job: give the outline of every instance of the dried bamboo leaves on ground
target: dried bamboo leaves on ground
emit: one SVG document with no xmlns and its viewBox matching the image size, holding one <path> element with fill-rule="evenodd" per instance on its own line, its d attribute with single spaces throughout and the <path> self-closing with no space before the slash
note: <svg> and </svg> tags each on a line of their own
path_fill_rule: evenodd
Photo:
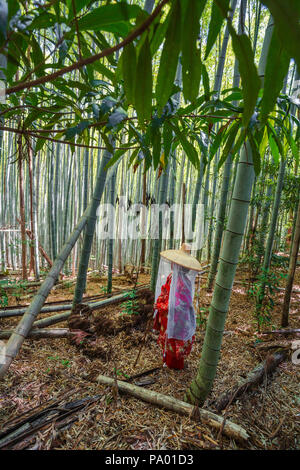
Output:
<svg viewBox="0 0 300 470">
<path fill-rule="evenodd" d="M 99 395 L 103 396 L 76 416 L 70 426 L 65 429 L 57 429 L 52 424 L 38 432 L 33 441 L 28 444 L 31 449 L 134 449 L 138 450 L 171 449 L 234 449 L 239 448 L 262 449 L 299 449 L 300 421 L 299 366 L 292 364 L 290 359 L 279 365 L 270 379 L 243 395 L 222 413 L 227 419 L 240 425 L 252 436 L 247 445 L 242 445 L 222 435 L 207 425 L 159 408 L 126 395 L 115 396 L 109 388 L 96 384 L 96 377 L 100 374 L 125 379 L 144 370 L 160 367 L 145 378 L 144 386 L 161 393 L 182 399 L 187 386 L 195 375 L 203 340 L 203 330 L 198 329 L 195 345 L 183 372 L 161 368 L 161 352 L 156 342 L 156 336 L 150 331 L 137 368 L 133 367 L 146 324 L 132 325 L 117 332 L 113 330 L 133 322 L 133 317 L 127 314 L 125 305 L 114 305 L 101 311 L 101 316 L 114 323 L 115 328 L 98 337 L 104 355 L 86 355 L 74 344 L 70 344 L 67 339 L 51 340 L 26 340 L 19 356 L 0 385 L 0 426 L 36 406 L 61 396 L 71 389 L 75 390 L 72 400 Z M 222 355 L 213 392 L 205 405 L 213 411 L 213 402 L 225 391 L 230 388 L 267 356 L 268 351 L 252 346 L 268 338 L 257 335 L 253 321 L 253 306 L 247 298 L 243 284 L 235 284 L 222 349 Z M 296 291 L 292 296 L 290 328 L 299 328 L 299 295 Z M 274 325 L 280 326 L 280 308 L 282 296 L 280 291 L 275 304 L 273 319 Z M 206 307 L 210 303 L 211 295 L 201 288 L 199 306 Z M 14 319 L 1 321 L 2 328 L 14 325 Z M 300 272 L 296 273 L 295 285 L 300 285 Z M 87 293 L 91 295 L 95 293 L 95 284 Z M 70 293 L 64 294 L 62 290 L 61 298 L 70 297 Z M 239 272 L 238 280 L 243 281 L 243 274 Z"/>
</svg>

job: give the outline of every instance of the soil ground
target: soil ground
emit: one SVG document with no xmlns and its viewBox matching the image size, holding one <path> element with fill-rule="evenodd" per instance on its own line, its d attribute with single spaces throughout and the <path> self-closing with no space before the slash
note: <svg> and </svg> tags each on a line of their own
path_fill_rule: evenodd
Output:
<svg viewBox="0 0 300 470">
<path fill-rule="evenodd" d="M 251 391 L 247 392 L 226 409 L 227 418 L 243 427 L 252 436 L 247 444 L 241 444 L 224 436 L 219 436 L 217 431 L 205 424 L 141 401 L 128 395 L 121 395 L 116 399 L 110 389 L 97 383 L 96 379 L 99 374 L 113 376 L 115 370 L 119 379 L 156 367 L 160 367 L 155 373 L 136 380 L 137 384 L 182 400 L 186 389 L 196 374 L 204 336 L 204 324 L 212 294 L 205 290 L 206 275 L 202 275 L 196 294 L 195 308 L 202 319 L 197 328 L 195 343 L 184 370 L 179 371 L 162 368 L 161 352 L 153 332 L 149 333 L 138 364 L 134 364 L 146 326 L 146 321 L 115 334 L 101 334 L 98 339 L 104 352 L 100 357 L 84 354 L 83 350 L 66 339 L 27 339 L 0 385 L 0 428 L 17 416 L 53 398 L 58 398 L 71 389 L 73 399 L 100 394 L 101 398 L 77 415 L 77 420 L 69 428 L 58 433 L 50 426 L 38 433 L 29 447 L 36 449 L 112 449 L 116 450 L 215 449 L 300 449 L 300 393 L 299 388 L 300 366 L 293 364 L 290 357 L 276 369 L 273 375 Z M 213 402 L 225 391 L 229 389 L 272 352 L 255 347 L 259 342 L 274 339 L 269 336 L 258 334 L 253 314 L 255 304 L 246 294 L 245 280 L 247 276 L 246 270 L 240 269 L 237 274 L 232 294 L 222 347 L 222 353 L 213 390 L 204 407 L 214 411 Z M 95 312 L 96 317 L 101 316 L 111 320 L 118 326 L 132 323 L 133 314 L 123 302 Z M 300 269 L 297 268 L 290 310 L 290 328 L 300 328 Z M 56 287 L 46 301 L 71 299 L 75 283 L 70 280 Z M 105 292 L 106 278 L 93 273 L 88 278 L 86 297 Z M 275 303 L 272 313 L 272 326 L 279 327 L 284 290 L 274 296 Z M 131 276 L 116 276 L 113 280 L 114 290 L 132 288 Z M 17 318 L 0 319 L 1 330 L 8 329 L 17 324 Z M 150 277 L 144 274 L 139 276 L 139 283 L 146 284 Z M 9 305 L 16 305 L 16 299 L 9 296 Z M 51 327 L 68 327 L 66 322 Z M 24 303 L 24 299 L 20 298 L 18 303 Z M 266 324 L 263 329 L 271 329 Z M 51 314 L 43 314 L 41 318 Z"/>
</svg>

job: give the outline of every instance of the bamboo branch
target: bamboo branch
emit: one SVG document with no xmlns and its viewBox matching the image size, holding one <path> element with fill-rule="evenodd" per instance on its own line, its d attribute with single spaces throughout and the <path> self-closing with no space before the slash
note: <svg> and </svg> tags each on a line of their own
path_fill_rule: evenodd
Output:
<svg viewBox="0 0 300 470">
<path fill-rule="evenodd" d="M 10 132 L 14 132 L 14 133 L 27 135 L 36 138 L 42 138 L 45 140 L 66 145 L 70 145 L 81 148 L 88 148 L 102 150 L 106 150 L 106 147 L 88 145 L 86 144 L 81 144 L 69 141 L 57 139 L 46 136 L 41 136 L 32 131 L 28 130 L 18 129 L 11 127 L 4 126 L 0 126 L 0 130 Z M 126 147 L 126 151 L 127 150 L 135 149 L 139 147 Z M 124 149 L 125 147 L 115 147 L 115 149 Z"/>
<path fill-rule="evenodd" d="M 123 48 L 130 43 L 144 32 L 151 25 L 154 20 L 159 14 L 164 6 L 168 3 L 169 0 L 162 0 L 157 6 L 151 15 L 137 28 L 132 32 L 122 41 L 118 44 L 110 48 L 108 48 L 99 53 L 78 61 L 69 66 L 63 68 L 55 72 L 24 83 L 24 82 L 9 88 L 6 91 L 6 95 L 37 86 L 51 81 L 71 71 L 79 69 L 100 59 L 106 57 Z"/>
</svg>

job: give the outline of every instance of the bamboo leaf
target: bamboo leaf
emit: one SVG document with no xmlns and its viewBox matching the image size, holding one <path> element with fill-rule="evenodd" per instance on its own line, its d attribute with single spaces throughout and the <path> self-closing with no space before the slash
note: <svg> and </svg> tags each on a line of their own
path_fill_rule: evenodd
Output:
<svg viewBox="0 0 300 470">
<path fill-rule="evenodd" d="M 268 115 L 274 108 L 277 97 L 281 91 L 284 79 L 288 71 L 290 59 L 289 55 L 286 51 L 278 37 L 277 27 L 275 26 L 274 28 L 270 45 L 266 64 L 263 95 L 261 103 L 261 125 L 265 124 Z"/>
<path fill-rule="evenodd" d="M 279 39 L 289 55 L 295 59 L 299 70 L 300 70 L 300 46 L 299 48 L 300 40 L 300 4 L 299 0 L 261 0 L 262 3 L 265 4 L 270 11 L 275 23 L 278 33 Z"/>
<path fill-rule="evenodd" d="M 65 134 L 66 140 L 70 140 L 71 139 L 77 135 L 82 133 L 85 129 L 87 129 L 90 124 L 90 121 L 84 120 L 77 124 L 77 125 L 66 130 Z"/>
<path fill-rule="evenodd" d="M 231 153 L 233 158 L 240 149 L 242 145 L 245 141 L 246 134 L 246 130 L 245 128 L 241 128 L 241 132 L 240 132 L 239 136 L 234 145 Z"/>
<path fill-rule="evenodd" d="M 156 97 L 159 113 L 160 113 L 166 104 L 171 94 L 176 73 L 180 48 L 180 38 L 181 6 L 179 0 L 175 0 L 170 13 L 170 17 L 166 34 L 166 38 L 161 56 L 159 69 L 157 78 L 156 93 Z"/>
<path fill-rule="evenodd" d="M 67 0 L 68 7 L 69 11 L 69 20 L 73 19 L 74 17 L 74 13 L 76 14 L 90 3 L 92 2 L 89 0 L 77 0 L 74 2 L 71 0 Z M 74 4 L 74 9 L 73 7 Z"/>
<path fill-rule="evenodd" d="M 124 82 L 124 86 L 125 92 L 127 99 L 130 104 L 134 104 L 135 81 L 136 59 L 136 50 L 132 43 L 125 46 L 124 51 L 122 55 L 122 69 Z"/>
<path fill-rule="evenodd" d="M 193 145 L 188 141 L 186 137 L 182 131 L 180 131 L 178 127 L 172 124 L 170 124 L 166 122 L 165 125 L 170 125 L 172 129 L 178 138 L 179 141 L 181 145 L 187 156 L 193 165 L 198 168 L 199 164 L 199 159 L 197 151 Z"/>
<path fill-rule="evenodd" d="M 42 138 L 38 138 L 36 142 L 35 149 L 36 152 L 40 151 L 43 147 L 46 142 L 46 140 Z"/>
<path fill-rule="evenodd" d="M 36 67 L 40 66 L 41 62 L 43 65 L 44 61 L 44 56 L 39 44 L 38 43 L 35 38 L 36 37 L 32 36 L 31 43 L 32 49 L 31 56 L 35 67 Z M 37 76 L 39 76 L 43 75 L 43 71 L 42 71 L 38 68 L 37 67 L 36 73 Z"/>
<path fill-rule="evenodd" d="M 260 143 L 259 150 L 261 156 L 264 157 L 265 153 L 268 143 L 268 132 L 266 127 L 265 126 L 262 138 Z"/>
<path fill-rule="evenodd" d="M 140 7 L 136 5 L 129 5 L 123 1 L 116 4 L 105 5 L 95 9 L 86 15 L 77 22 L 79 31 L 88 30 L 99 31 L 107 31 L 122 35 L 127 34 L 129 30 L 128 23 L 130 27 L 129 20 L 136 17 L 142 11 Z"/>
<path fill-rule="evenodd" d="M 195 102 L 183 108 L 178 109 L 177 113 L 178 115 L 182 115 L 190 113 L 201 106 L 206 100 L 206 96 L 205 95 L 201 95 Z"/>
<path fill-rule="evenodd" d="M 274 133 L 270 126 L 269 122 L 267 125 L 268 133 L 268 142 L 270 147 L 271 153 L 273 157 L 276 164 L 278 164 L 280 159 L 280 155 L 279 148 L 275 139 Z"/>
<path fill-rule="evenodd" d="M 237 58 L 238 59 L 239 67 L 243 89 L 244 102 L 243 123 L 246 128 L 254 111 L 260 87 L 260 81 L 256 67 L 254 63 L 254 56 L 249 37 L 245 34 L 237 35 L 234 29 L 230 24 L 228 24 L 232 40 L 232 45 Z"/>
<path fill-rule="evenodd" d="M 170 126 L 166 125 L 166 123 L 164 123 L 163 130 L 163 143 L 164 153 L 166 160 L 168 160 L 171 148 L 173 138 L 173 134 L 171 129 Z"/>
<path fill-rule="evenodd" d="M 204 60 L 206 60 L 217 38 L 222 26 L 224 19 L 226 16 L 229 9 L 229 0 L 215 0 L 212 4 L 211 14 L 208 34 L 206 47 L 205 58 Z"/>
<path fill-rule="evenodd" d="M 152 56 L 153 56 L 162 43 L 165 37 L 169 21 L 169 15 L 164 22 L 158 25 L 152 38 L 151 37 L 151 42 L 150 47 Z"/>
<path fill-rule="evenodd" d="M 121 157 L 127 150 L 127 148 L 122 148 L 124 149 L 119 149 L 114 152 L 114 154 L 104 169 L 106 171 L 118 161 Z"/>
<path fill-rule="evenodd" d="M 132 165 L 139 152 L 139 149 L 138 148 L 133 151 L 128 163 L 128 168 Z"/>
<path fill-rule="evenodd" d="M 251 132 L 248 132 L 248 137 L 249 141 L 252 151 L 253 162 L 255 174 L 257 175 L 260 173 L 261 169 L 261 160 L 257 144 Z"/>
<path fill-rule="evenodd" d="M 270 122 L 267 123 L 269 142 L 272 150 L 273 147 L 274 154 L 275 152 L 274 158 L 276 158 L 276 161 L 279 161 L 279 155 L 280 153 L 283 158 L 285 158 L 281 141 L 273 127 Z"/>
<path fill-rule="evenodd" d="M 268 134 L 270 150 L 271 150 L 271 153 L 274 159 L 274 161 L 277 165 L 279 163 L 280 157 L 279 150 L 275 141 L 273 137 L 272 133 L 269 132 Z"/>
<path fill-rule="evenodd" d="M 221 144 L 222 141 L 224 137 L 224 133 L 223 130 L 225 130 L 221 128 L 216 135 L 210 148 L 209 155 L 211 161 L 219 148 L 220 148 Z"/>
<path fill-rule="evenodd" d="M 226 138 L 226 142 L 222 155 L 218 164 L 218 168 L 219 170 L 225 161 L 226 161 L 229 154 L 233 149 L 233 146 L 238 130 L 240 126 L 240 123 L 241 122 L 237 121 L 232 124 L 232 125 L 227 134 Z"/>
<path fill-rule="evenodd" d="M 151 134 L 152 145 L 153 149 L 153 161 L 154 169 L 156 169 L 160 161 L 161 151 L 161 135 L 159 129 L 160 128 L 155 128 Z"/>
<path fill-rule="evenodd" d="M 30 24 L 27 29 L 34 31 L 32 30 L 46 29 L 52 27 L 56 22 L 56 15 L 52 14 L 48 12 L 44 12 L 35 17 L 37 18 L 35 18 Z"/>
<path fill-rule="evenodd" d="M 94 69 L 98 72 L 103 76 L 104 76 L 113 82 L 114 80 L 115 74 L 107 67 L 100 62 L 95 62 L 93 65 Z"/>
<path fill-rule="evenodd" d="M 8 21 L 10 21 L 15 15 L 18 11 L 20 7 L 19 3 L 16 1 L 10 2 L 12 1 L 6 3 L 8 3 Z"/>
<path fill-rule="evenodd" d="M 200 26 L 199 21 L 206 3 L 206 0 L 187 0 L 183 22 L 182 47 L 182 72 L 183 92 L 185 99 L 192 102 L 195 101 L 198 95 L 201 75 L 201 64 L 200 51 L 197 47 L 197 41 L 199 34 Z"/>
<path fill-rule="evenodd" d="M 210 91 L 209 80 L 209 76 L 206 68 L 204 64 L 202 64 L 202 70 L 201 68 L 202 77 L 202 81 L 204 89 L 205 97 L 206 100 L 209 100 Z"/>
<path fill-rule="evenodd" d="M 285 134 L 287 141 L 288 144 L 291 150 L 293 156 L 296 162 L 296 165 L 300 164 L 299 163 L 299 150 L 298 146 L 299 138 L 298 141 L 296 136 L 296 141 L 293 137 L 291 133 L 291 130 L 286 127 L 283 127 L 283 131 Z"/>
<path fill-rule="evenodd" d="M 152 98 L 152 59 L 150 51 L 148 36 L 146 36 L 140 49 L 137 61 L 136 73 L 136 77 L 135 82 L 139 85 L 135 87 L 135 96 L 134 100 L 137 113 L 140 124 L 143 126 L 144 120 L 148 120 L 151 118 Z"/>
</svg>

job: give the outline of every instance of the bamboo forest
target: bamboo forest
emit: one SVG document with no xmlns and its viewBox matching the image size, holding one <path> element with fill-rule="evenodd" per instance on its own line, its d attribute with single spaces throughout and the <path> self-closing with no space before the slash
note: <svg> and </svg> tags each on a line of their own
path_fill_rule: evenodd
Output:
<svg viewBox="0 0 300 470">
<path fill-rule="evenodd" d="M 195 464 L 198 451 L 300 450 L 300 174 L 299 169 L 300 95 L 300 0 L 0 0 L 0 450 L 100 450 L 105 464 L 142 465 L 150 455 L 148 464 Z"/>
</svg>

